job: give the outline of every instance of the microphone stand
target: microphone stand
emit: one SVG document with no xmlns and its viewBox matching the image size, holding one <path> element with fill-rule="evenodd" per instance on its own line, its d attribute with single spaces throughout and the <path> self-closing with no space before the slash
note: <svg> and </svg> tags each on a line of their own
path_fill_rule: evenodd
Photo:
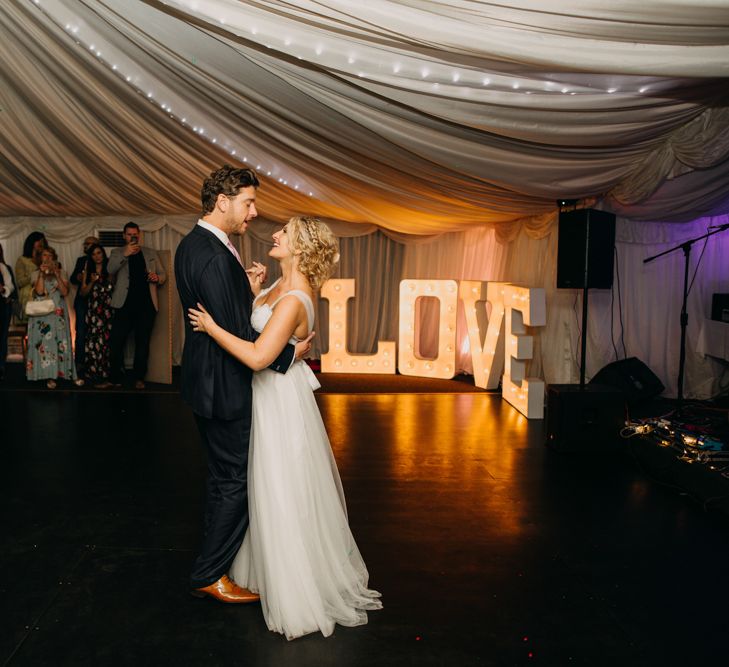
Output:
<svg viewBox="0 0 729 667">
<path fill-rule="evenodd" d="M 686 333 L 688 321 L 687 305 L 688 291 L 688 279 L 691 247 L 694 243 L 713 235 L 729 229 L 729 224 L 724 224 L 717 227 L 703 235 L 696 237 L 674 247 L 643 260 L 643 263 L 646 264 L 660 257 L 680 249 L 684 252 L 684 270 L 683 297 L 682 308 L 680 318 L 681 334 L 680 345 L 679 368 L 677 384 L 678 384 L 678 403 L 677 408 L 679 411 L 682 406 L 684 398 L 683 393 L 684 373 L 686 354 Z"/>
</svg>

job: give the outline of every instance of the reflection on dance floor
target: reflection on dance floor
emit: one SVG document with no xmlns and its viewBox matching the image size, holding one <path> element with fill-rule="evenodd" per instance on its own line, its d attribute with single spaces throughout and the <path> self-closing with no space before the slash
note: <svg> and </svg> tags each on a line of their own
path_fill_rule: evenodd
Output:
<svg viewBox="0 0 729 667">
<path fill-rule="evenodd" d="M 342 478 L 362 477 L 364 467 L 370 471 L 373 482 L 380 486 L 390 484 L 394 492 L 408 493 L 407 486 L 433 487 L 434 506 L 443 503 L 452 510 L 455 502 L 461 521 L 469 517 L 476 523 L 487 515 L 498 520 L 502 532 L 516 536 L 523 528 L 523 517 L 518 505 L 493 490 L 496 485 L 512 484 L 527 441 L 528 419 L 493 394 L 454 394 L 322 395 L 318 397 Z M 530 429 L 537 432 L 541 424 L 535 423 Z"/>
<path fill-rule="evenodd" d="M 676 572 L 697 571 L 729 549 L 725 527 L 677 494 L 667 493 L 626 459 L 559 455 L 544 446 L 543 423 L 525 418 L 494 393 L 320 393 L 317 397 L 342 477 L 352 529 L 370 573 L 370 586 L 382 592 L 384 608 L 360 628 L 339 628 L 329 639 L 310 637 L 290 643 L 268 632 L 257 605 L 241 610 L 193 599 L 185 588 L 199 537 L 206 464 L 190 410 L 172 392 L 0 391 L 1 443 L 4 457 L 0 488 L 0 513 L 6 541 L 0 555 L 3 578 L 0 611 L 6 632 L 0 634 L 0 660 L 15 664 L 118 664 L 117 653 L 128 663 L 149 664 L 292 665 L 326 667 L 345 665 L 442 665 L 527 664 L 529 651 L 544 665 L 671 664 L 674 653 L 685 665 L 713 664 L 726 636 L 729 580 L 717 569 L 709 584 L 677 577 Z M 701 609 L 710 630 L 699 638 L 684 632 L 686 609 Z"/>
</svg>

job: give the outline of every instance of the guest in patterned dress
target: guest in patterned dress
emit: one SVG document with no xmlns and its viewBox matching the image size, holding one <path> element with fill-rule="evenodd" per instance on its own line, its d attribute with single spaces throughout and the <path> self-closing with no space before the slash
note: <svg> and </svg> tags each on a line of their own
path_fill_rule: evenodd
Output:
<svg viewBox="0 0 729 667">
<path fill-rule="evenodd" d="M 86 379 L 94 383 L 97 388 L 107 388 L 112 385 L 109 381 L 111 324 L 112 315 L 111 300 L 113 285 L 107 268 L 108 258 L 102 246 L 98 244 L 92 244 L 87 251 L 88 257 L 81 281 L 80 292 L 87 302 L 85 348 L 85 367 Z"/>
<path fill-rule="evenodd" d="M 84 382 L 77 379 L 73 358 L 68 311 L 65 299 L 69 289 L 68 279 L 58 264 L 56 251 L 49 247 L 42 250 L 40 266 L 33 274 L 31 279 L 33 299 L 51 298 L 56 309 L 48 315 L 34 316 L 28 318 L 28 355 L 26 365 L 26 378 L 31 381 L 46 380 L 47 388 L 54 389 L 57 385 L 57 379 L 73 380 L 79 386 Z"/>
<path fill-rule="evenodd" d="M 85 347 L 86 325 L 87 299 L 81 294 L 81 286 L 88 258 L 88 250 L 92 245 L 101 243 L 99 239 L 93 236 L 89 236 L 84 239 L 82 247 L 82 255 L 77 258 L 73 270 L 69 276 L 71 284 L 77 287 L 73 305 L 75 316 L 74 357 L 77 373 L 81 377 L 85 377 Z"/>
</svg>

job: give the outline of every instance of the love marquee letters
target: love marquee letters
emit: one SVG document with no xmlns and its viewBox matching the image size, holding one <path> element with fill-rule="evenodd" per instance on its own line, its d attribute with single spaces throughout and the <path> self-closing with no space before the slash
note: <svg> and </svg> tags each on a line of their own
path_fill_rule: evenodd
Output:
<svg viewBox="0 0 729 667">
<path fill-rule="evenodd" d="M 494 390 L 502 379 L 502 397 L 528 418 L 543 419 L 544 383 L 541 379 L 525 377 L 526 361 L 533 357 L 533 336 L 526 334 L 526 326 L 538 327 L 546 325 L 546 305 L 544 288 L 522 287 L 508 283 L 443 280 L 402 280 L 400 286 L 398 351 L 394 342 L 378 341 L 376 353 L 370 355 L 349 353 L 346 348 L 347 332 L 347 301 L 355 296 L 355 279 L 331 279 L 322 286 L 321 297 L 329 301 L 329 351 L 321 356 L 322 371 L 336 373 L 378 373 L 393 374 L 398 370 L 402 375 L 451 379 L 456 373 L 456 320 L 458 300 L 463 301 L 476 386 Z M 439 320 L 438 353 L 433 359 L 418 356 L 419 324 L 416 318 L 416 301 L 424 296 L 438 299 L 440 309 Z M 492 310 L 485 325 L 484 308 L 479 312 L 478 302 L 488 302 Z"/>
</svg>

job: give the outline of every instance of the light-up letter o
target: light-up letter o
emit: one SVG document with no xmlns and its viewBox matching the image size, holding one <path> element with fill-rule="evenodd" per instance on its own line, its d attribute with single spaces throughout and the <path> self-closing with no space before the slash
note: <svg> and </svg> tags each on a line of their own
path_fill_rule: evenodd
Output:
<svg viewBox="0 0 729 667">
<path fill-rule="evenodd" d="M 455 376 L 456 318 L 458 291 L 456 280 L 401 280 L 399 306 L 400 310 L 399 331 L 398 370 L 403 375 L 449 379 Z M 432 359 L 423 359 L 416 355 L 416 341 L 419 337 L 419 323 L 415 321 L 416 301 L 422 297 L 434 297 L 440 301 L 438 357 Z"/>
</svg>

